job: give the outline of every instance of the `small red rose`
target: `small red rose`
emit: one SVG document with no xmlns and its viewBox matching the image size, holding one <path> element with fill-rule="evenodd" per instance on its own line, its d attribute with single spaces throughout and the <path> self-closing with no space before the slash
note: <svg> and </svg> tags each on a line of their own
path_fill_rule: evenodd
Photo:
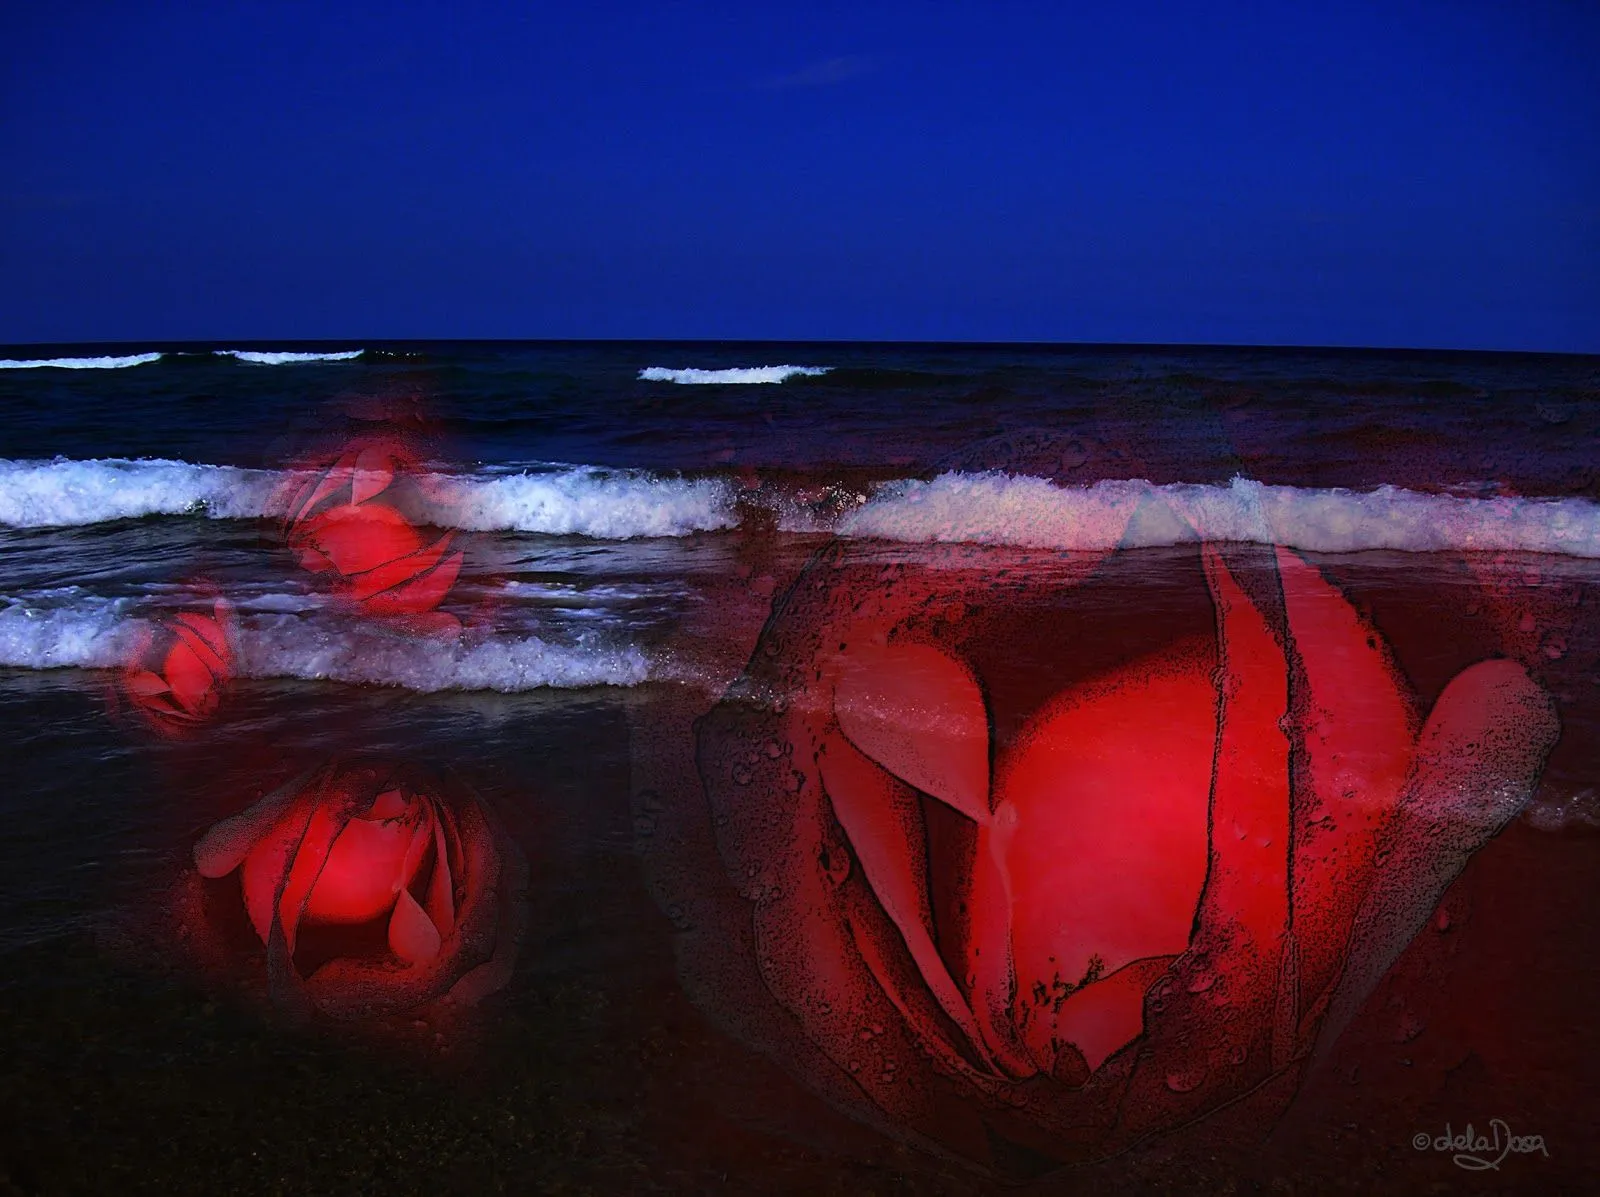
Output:
<svg viewBox="0 0 1600 1197">
<path fill-rule="evenodd" d="M 169 735 L 185 734 L 212 717 L 236 670 L 235 622 L 231 607 L 223 599 L 216 600 L 210 614 L 183 612 L 141 631 L 118 677 L 118 688 L 130 707 L 157 731 Z"/>
<path fill-rule="evenodd" d="M 405 618 L 428 628 L 456 626 L 454 618 L 436 611 L 458 579 L 465 557 L 452 530 L 436 535 L 423 529 L 436 514 L 437 499 L 414 451 L 398 437 L 363 438 L 348 444 L 333 464 L 295 473 L 282 496 L 285 540 L 305 569 L 328 576 L 334 593 L 372 616 Z"/>
<path fill-rule="evenodd" d="M 193 851 L 200 876 L 217 880 L 238 873 L 240 897 L 256 935 L 265 947 L 274 997 L 346 1017 L 411 1009 L 445 997 L 465 1005 L 506 984 L 516 952 L 523 865 L 477 796 L 388 766 L 329 766 L 304 781 L 290 784 L 208 831 Z"/>
</svg>

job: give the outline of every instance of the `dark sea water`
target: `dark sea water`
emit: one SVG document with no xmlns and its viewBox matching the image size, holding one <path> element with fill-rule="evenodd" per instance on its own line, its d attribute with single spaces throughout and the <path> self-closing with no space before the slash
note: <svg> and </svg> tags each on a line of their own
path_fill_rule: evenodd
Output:
<svg viewBox="0 0 1600 1197">
<path fill-rule="evenodd" d="M 0 859 L 1 1192 L 984 1192 L 999 1172 L 1051 1191 L 1409 1192 L 1479 1180 L 1412 1137 L 1501 1119 L 1548 1150 L 1504 1159 L 1494 1191 L 1572 1191 L 1600 1163 L 1586 1117 L 1600 1091 L 1595 927 L 1600 927 L 1600 358 L 1263 349 L 937 345 L 933 344 L 422 343 L 0 347 L 0 706 L 9 745 Z M 801 595 L 853 570 L 905 578 L 1008 630 L 993 654 L 1019 694 L 1212 618 L 1199 563 L 1202 541 L 1252 560 L 1280 545 L 1316 567 L 1384 637 L 1421 713 L 1472 662 L 1507 657 L 1550 696 L 1561 730 L 1530 799 L 1450 888 L 1441 910 L 1289 1104 L 1236 1138 L 1146 1145 L 1090 1169 L 1057 1173 L 1036 1143 L 985 1159 L 839 1091 L 718 995 L 686 906 L 732 866 L 694 777 L 696 727 L 753 659 L 788 652 Z M 384 1026 L 285 1020 L 263 1003 L 241 914 L 230 973 L 192 951 L 194 847 L 201 834 L 312 764 L 372 757 L 460 777 L 492 808 L 529 877 L 513 974 L 459 1027 L 428 1012 Z M 375 434 L 404 439 L 431 506 L 418 518 L 464 551 L 461 575 L 430 612 L 451 616 L 448 634 L 367 617 L 284 547 L 284 493 L 299 471 Z M 222 595 L 233 609 L 236 657 L 215 716 L 174 739 L 131 717 L 116 681 L 147 631 Z M 207 883 L 207 912 L 227 902 L 226 882 Z"/>
</svg>

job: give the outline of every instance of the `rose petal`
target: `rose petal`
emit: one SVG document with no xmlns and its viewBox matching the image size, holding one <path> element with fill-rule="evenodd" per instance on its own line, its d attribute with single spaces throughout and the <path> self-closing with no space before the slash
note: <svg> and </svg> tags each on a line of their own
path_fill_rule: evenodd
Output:
<svg viewBox="0 0 1600 1197">
<path fill-rule="evenodd" d="M 1135 960 L 1181 953 L 1188 945 L 1207 867 L 1208 809 L 1217 722 L 1213 645 L 1192 640 L 1066 691 L 1030 719 L 997 767 L 995 824 L 1006 831 L 991 842 L 1006 882 L 1003 900 L 1009 905 L 1019 1003 L 1045 1004 L 1097 972 L 1106 975 Z M 1030 1020 L 1034 1047 L 1046 1047 L 1049 1035 L 1038 1020 Z"/>
<path fill-rule="evenodd" d="M 352 503 L 359 504 L 381 493 L 389 487 L 394 479 L 397 460 L 394 449 L 389 446 L 376 446 L 364 449 L 357 453 L 352 474 Z"/>
<path fill-rule="evenodd" d="M 867 757 L 914 787 L 937 798 L 982 824 L 989 820 L 989 719 L 981 690 L 969 667 L 935 648 L 921 644 L 856 645 L 841 659 L 833 709 L 841 730 Z"/>
<path fill-rule="evenodd" d="M 280 927 L 288 955 L 292 957 L 296 945 L 298 928 L 330 854 L 350 819 L 347 810 L 336 808 L 337 796 L 325 795 L 311 814 L 292 856 L 287 873 L 283 877 L 275 908 L 277 916 L 274 925 Z"/>
<path fill-rule="evenodd" d="M 438 957 L 442 944 L 441 935 L 427 914 L 406 889 L 402 889 L 398 895 L 388 927 L 388 942 L 392 951 L 402 959 L 414 965 L 429 962 Z"/>
<path fill-rule="evenodd" d="M 1308 1004 L 1325 991 L 1337 975 L 1362 892 L 1371 881 L 1377 837 L 1396 804 L 1409 767 L 1416 726 L 1403 683 L 1384 642 L 1335 587 L 1290 549 L 1276 551 L 1292 645 L 1291 657 L 1303 672 L 1304 683 L 1293 695 L 1294 713 L 1303 731 L 1303 762 L 1295 772 L 1294 825 L 1293 931 L 1301 952 L 1301 985 Z"/>
<path fill-rule="evenodd" d="M 403 817 L 414 805 L 398 787 L 384 790 L 374 798 L 371 807 L 360 817 L 371 820 L 382 820 Z"/>
<path fill-rule="evenodd" d="M 170 687 L 166 681 L 158 675 L 148 670 L 139 670 L 125 675 L 121 679 L 124 689 L 134 696 L 142 698 L 152 697 L 170 692 Z"/>
<path fill-rule="evenodd" d="M 237 869 L 259 841 L 268 834 L 300 794 L 300 789 L 311 774 L 303 774 L 264 796 L 244 811 L 220 822 L 207 831 L 195 845 L 193 854 L 199 873 L 207 878 L 220 878 Z"/>
<path fill-rule="evenodd" d="M 1287 928 L 1290 837 L 1289 742 L 1283 726 L 1290 699 L 1286 657 L 1262 613 L 1249 601 L 1215 548 L 1208 546 L 1203 553 L 1209 587 L 1217 607 L 1223 683 L 1211 807 L 1210 864 L 1200 912 L 1201 938 L 1226 945 L 1233 967 L 1275 969 Z"/>
<path fill-rule="evenodd" d="M 408 866 L 414 876 L 427 842 L 418 812 L 410 818 L 379 819 L 351 818 L 329 848 L 314 886 L 310 889 L 304 909 L 304 918 L 323 923 L 359 924 L 379 918 L 391 909 L 397 891 L 409 883 Z M 414 840 L 420 844 L 415 854 L 409 851 Z"/>
<path fill-rule="evenodd" d="M 364 602 L 369 610 L 385 614 L 403 614 L 426 611 L 438 605 L 455 582 L 464 562 L 464 552 L 457 551 L 441 561 L 437 558 L 448 546 L 453 536 L 448 534 L 433 546 L 409 557 L 389 564 L 361 577 L 351 591 L 351 597 Z"/>
<path fill-rule="evenodd" d="M 358 455 L 356 451 L 346 451 L 334 464 L 319 474 L 312 473 L 301 488 L 299 499 L 291 504 L 290 511 L 295 520 L 302 520 L 315 515 L 324 501 L 352 482 L 351 474 Z"/>
<path fill-rule="evenodd" d="M 920 973 L 942 1009 L 981 1053 L 983 1040 L 972 1013 L 955 984 L 933 940 L 933 920 L 929 896 L 926 833 L 915 790 L 880 769 L 842 738 L 833 738 L 818 761 L 822 783 L 877 899 L 900 933 Z"/>
<path fill-rule="evenodd" d="M 1414 765 L 1397 816 L 1383 839 L 1387 855 L 1362 903 L 1350 941 L 1348 959 L 1318 1036 L 1318 1053 L 1325 1053 L 1395 959 L 1425 923 L 1472 854 L 1500 832 L 1528 800 L 1561 730 L 1552 699 L 1516 661 L 1498 659 L 1481 662 L 1457 674 L 1439 697 L 1417 742 Z"/>
<path fill-rule="evenodd" d="M 1108 1056 L 1138 1036 L 1143 1028 L 1144 995 L 1174 961 L 1176 956 L 1159 956 L 1129 963 L 1109 976 L 1079 989 L 1067 998 L 1054 1018 L 1054 1034 L 1061 1042 L 1071 1044 L 1081 1055 L 1090 1072 L 1095 1071 Z"/>
<path fill-rule="evenodd" d="M 430 919 L 438 929 L 441 935 L 448 936 L 454 928 L 455 921 L 453 880 L 449 862 L 448 853 L 442 821 L 436 818 L 432 822 L 431 828 L 434 847 L 434 861 L 426 898 L 426 909 Z"/>
<path fill-rule="evenodd" d="M 304 539 L 332 561 L 339 572 L 347 576 L 361 574 L 416 552 L 420 545 L 420 538 L 415 528 L 399 512 L 382 504 L 368 504 L 360 506 L 342 505 L 331 508 L 304 526 L 300 533 Z"/>
<path fill-rule="evenodd" d="M 1207 545 L 1201 556 L 1216 609 L 1220 650 L 1220 718 L 1211 794 L 1208 870 L 1192 940 L 1161 982 L 1159 1002 L 1144 1005 L 1139 1060 L 1130 1079 L 1122 1125 L 1132 1136 L 1190 1120 L 1260 1083 L 1264 1070 L 1293 1051 L 1299 994 L 1288 917 L 1290 740 L 1284 728 L 1289 692 L 1287 660 L 1265 613 L 1253 604 L 1216 548 Z"/>
<path fill-rule="evenodd" d="M 220 620 L 228 618 L 229 608 L 222 599 L 215 604 L 216 617 L 185 612 L 176 616 L 174 623 L 193 633 L 210 651 L 211 656 L 216 662 L 214 668 L 221 670 L 230 654 L 226 632 Z"/>
<path fill-rule="evenodd" d="M 214 705 L 216 676 L 200 654 L 212 655 L 203 645 L 197 649 L 189 638 L 180 634 L 176 638 L 164 661 L 162 672 L 171 689 L 174 700 L 187 711 L 195 713 Z"/>
<path fill-rule="evenodd" d="M 249 825 L 242 825 L 232 834 L 252 836 L 253 840 L 244 858 L 241 873 L 241 889 L 251 924 L 264 944 L 269 946 L 276 905 L 295 853 L 300 845 L 321 793 L 321 785 L 310 785 L 296 792 L 269 828 L 262 832 L 258 825 L 253 834 Z M 259 817 L 264 819 L 270 812 L 264 799 Z M 218 856 L 213 868 L 219 867 L 226 856 Z M 230 838 L 219 849 L 235 842 Z"/>
</svg>

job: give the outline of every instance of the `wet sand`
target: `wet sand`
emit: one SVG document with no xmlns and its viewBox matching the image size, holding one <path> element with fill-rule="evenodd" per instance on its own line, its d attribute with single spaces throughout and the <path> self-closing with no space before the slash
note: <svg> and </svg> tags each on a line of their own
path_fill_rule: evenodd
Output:
<svg viewBox="0 0 1600 1197">
<path fill-rule="evenodd" d="M 698 1011 L 679 986 L 673 924 L 658 904 L 636 846 L 632 747 L 640 723 L 686 698 L 676 686 L 521 695 L 420 695 L 261 684 L 246 688 L 236 729 L 201 746 L 148 746 L 108 723 L 96 675 L 65 672 L 0 676 L 0 709 L 22 750 L 8 786 L 0 1026 L 0 1193 L 686 1192 L 963 1195 L 997 1191 L 994 1182 L 851 1121 Z M 1474 858 L 1430 925 L 1395 966 L 1285 1116 L 1245 1147 L 1212 1152 L 1151 1147 L 1006 1191 L 1229 1193 L 1581 1192 L 1600 1164 L 1600 1146 L 1589 1125 L 1599 1088 L 1600 892 L 1592 877 L 1600 831 L 1577 817 L 1550 831 L 1523 817 Z M 352 741 L 468 770 L 530 861 L 529 929 L 512 982 L 463 1025 L 408 1021 L 375 1036 L 334 1025 L 295 1026 L 266 1012 L 252 994 L 204 972 L 172 938 L 167 902 L 196 836 L 262 786 L 273 754 L 336 752 Z M 1594 784 L 1599 699 L 1583 625 L 1544 677 L 1568 726 L 1544 786 L 1570 795 Z M 1364 587 L 1397 647 L 1433 624 L 1433 648 L 1406 661 L 1414 677 L 1448 676 L 1451 634 L 1425 591 L 1376 582 L 1382 562 L 1345 562 L 1347 584 Z M 1548 1154 L 1510 1154 L 1485 1176 L 1413 1138 L 1488 1129 L 1497 1117 L 1516 1135 L 1540 1135 Z M 737 668 L 758 630 L 765 597 L 747 594 L 725 624 L 717 669 Z"/>
</svg>

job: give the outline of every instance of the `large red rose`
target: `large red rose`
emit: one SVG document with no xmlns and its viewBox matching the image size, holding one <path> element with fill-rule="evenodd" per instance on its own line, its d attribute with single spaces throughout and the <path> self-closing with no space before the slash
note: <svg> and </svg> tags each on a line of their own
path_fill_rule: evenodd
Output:
<svg viewBox="0 0 1600 1197">
<path fill-rule="evenodd" d="M 208 831 L 193 850 L 199 874 L 212 880 L 238 874 L 238 896 L 265 951 L 274 997 L 343 1016 L 411 1009 L 447 996 L 464 1005 L 505 984 L 515 955 L 524 865 L 476 796 L 391 766 L 330 766 L 290 784 Z"/>
<path fill-rule="evenodd" d="M 216 599 L 209 613 L 183 612 L 140 630 L 118 677 L 117 687 L 128 706 L 157 731 L 170 736 L 186 734 L 213 716 L 236 670 L 235 619 L 227 601 Z"/>
<path fill-rule="evenodd" d="M 416 452 L 398 436 L 370 436 L 348 442 L 333 462 L 294 472 L 279 499 L 284 513 L 284 537 L 304 568 L 329 578 L 333 593 L 373 616 L 403 617 L 426 626 L 455 626 L 454 618 L 437 611 L 460 574 L 465 558 L 453 531 L 424 530 L 426 523 L 438 517 L 439 496 L 433 494 Z"/>
<path fill-rule="evenodd" d="M 1551 702 L 1519 663 L 1497 657 L 1465 668 L 1423 707 L 1382 637 L 1318 568 L 1291 550 L 1217 545 L 1105 556 L 925 549 L 914 564 L 892 550 L 840 542 L 824 551 L 774 611 L 743 677 L 698 725 L 694 766 L 735 901 L 708 900 L 680 828 L 682 866 L 655 867 L 657 889 L 688 935 L 684 973 L 699 999 L 849 1112 L 924 1145 L 1001 1169 L 1012 1159 L 1087 1162 L 1215 1115 L 1258 1130 L 1292 1098 L 1307 1063 L 1328 1046 L 1426 919 L 1467 860 L 1523 806 L 1558 732 Z M 661 751 L 642 816 L 653 835 L 694 786 Z M 730 958 L 744 947 L 754 956 L 748 973 Z"/>
</svg>

